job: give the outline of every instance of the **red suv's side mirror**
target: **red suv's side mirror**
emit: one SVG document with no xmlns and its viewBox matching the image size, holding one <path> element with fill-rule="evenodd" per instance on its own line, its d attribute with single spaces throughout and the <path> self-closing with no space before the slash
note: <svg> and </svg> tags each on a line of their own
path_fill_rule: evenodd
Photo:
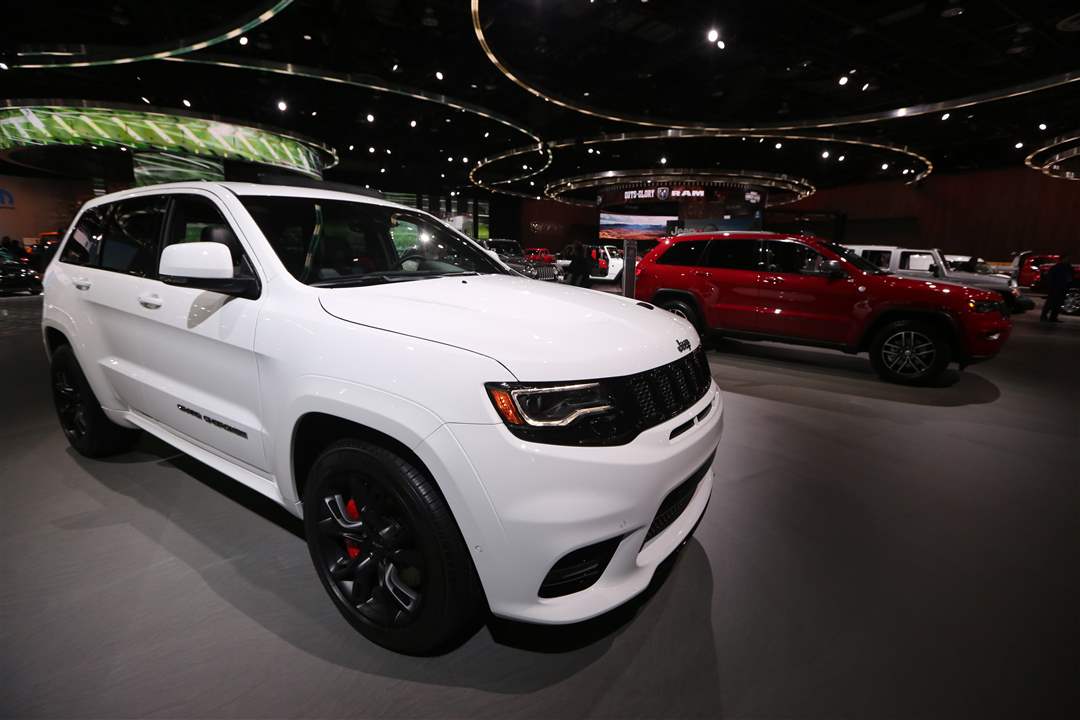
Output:
<svg viewBox="0 0 1080 720">
<path fill-rule="evenodd" d="M 842 279 L 848 277 L 848 274 L 839 260 L 834 259 L 827 261 L 826 268 L 827 276 L 831 279 Z"/>
</svg>

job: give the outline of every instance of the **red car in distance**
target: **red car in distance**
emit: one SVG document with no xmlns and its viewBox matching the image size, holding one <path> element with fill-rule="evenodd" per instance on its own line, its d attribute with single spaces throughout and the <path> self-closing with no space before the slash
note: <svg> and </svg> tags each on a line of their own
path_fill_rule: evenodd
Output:
<svg viewBox="0 0 1080 720">
<path fill-rule="evenodd" d="M 809 236 L 733 231 L 668 237 L 643 258 L 637 269 L 636 297 L 687 318 L 701 333 L 714 332 L 731 337 L 827 347 L 850 353 L 868 352 L 874 369 L 883 379 L 908 384 L 932 383 L 952 361 L 962 366 L 996 355 L 1008 337 L 1012 326 L 999 293 L 932 280 L 907 278 L 887 273 L 843 246 Z"/>
<path fill-rule="evenodd" d="M 531 261 L 549 264 L 556 262 L 556 256 L 552 251 L 546 248 L 536 247 L 523 249 L 526 258 Z"/>
</svg>

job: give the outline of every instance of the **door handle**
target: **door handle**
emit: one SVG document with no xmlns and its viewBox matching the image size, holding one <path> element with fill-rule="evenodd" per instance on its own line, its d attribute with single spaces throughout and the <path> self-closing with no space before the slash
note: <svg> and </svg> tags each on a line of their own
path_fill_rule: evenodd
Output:
<svg viewBox="0 0 1080 720">
<path fill-rule="evenodd" d="M 77 289 L 83 291 L 89 290 L 91 286 L 91 283 L 89 279 L 80 277 L 81 278 L 73 278 L 72 281 L 73 286 Z"/>
<path fill-rule="evenodd" d="M 148 309 L 157 309 L 161 307 L 163 303 L 159 296 L 152 294 L 150 295 L 143 295 L 138 298 L 139 304 Z"/>
<path fill-rule="evenodd" d="M 709 273 L 705 271 L 703 271 L 697 270 L 699 271 L 694 271 L 694 275 L 705 278 L 709 277 Z"/>
<path fill-rule="evenodd" d="M 764 278 L 764 282 L 771 284 L 779 284 L 783 283 L 783 278 L 778 276 L 768 277 Z"/>
</svg>

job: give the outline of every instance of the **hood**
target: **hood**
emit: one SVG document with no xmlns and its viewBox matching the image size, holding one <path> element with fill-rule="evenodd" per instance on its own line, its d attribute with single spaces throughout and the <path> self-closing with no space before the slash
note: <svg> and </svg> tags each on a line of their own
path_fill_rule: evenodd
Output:
<svg viewBox="0 0 1080 720">
<path fill-rule="evenodd" d="M 945 281 L 983 288 L 987 288 L 1007 291 L 1009 288 L 1009 277 L 996 274 L 985 274 L 957 271 L 948 271 Z"/>
<path fill-rule="evenodd" d="M 943 304 L 947 304 L 950 300 L 961 303 L 980 300 L 1000 300 L 1000 295 L 985 289 L 962 284 L 950 278 L 948 282 L 936 279 L 926 280 L 891 274 L 870 276 L 879 279 L 883 286 L 894 289 L 904 290 L 910 292 L 917 297 L 932 298 Z"/>
<path fill-rule="evenodd" d="M 677 348 L 680 341 L 689 340 L 692 349 L 700 343 L 696 332 L 688 322 L 659 308 L 648 309 L 632 299 L 570 286 L 503 275 L 480 275 L 419 280 L 366 287 L 322 289 L 319 300 L 326 312 L 342 320 L 463 348 L 496 359 L 522 381 L 565 381 L 627 375 L 669 363 L 688 353 Z"/>
</svg>

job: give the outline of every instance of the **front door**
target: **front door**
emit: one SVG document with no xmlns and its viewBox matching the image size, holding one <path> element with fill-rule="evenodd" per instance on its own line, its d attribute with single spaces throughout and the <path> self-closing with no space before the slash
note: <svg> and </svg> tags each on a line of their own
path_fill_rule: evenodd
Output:
<svg viewBox="0 0 1080 720">
<path fill-rule="evenodd" d="M 268 466 L 264 450 L 264 432 L 260 417 L 258 365 L 253 350 L 260 301 L 155 282 L 141 309 L 151 328 L 144 340 L 143 361 L 150 380 L 143 389 L 142 412 L 180 434 L 254 468 L 265 470 Z M 194 193 L 172 195 L 163 246 L 185 242 L 221 242 L 228 246 L 234 258 L 234 274 L 254 273 L 253 266 L 225 213 L 210 194 Z"/>
<path fill-rule="evenodd" d="M 761 278 L 762 312 L 760 318 L 762 332 L 772 335 L 830 344 L 848 344 L 855 327 L 855 312 L 859 294 L 855 281 L 850 277 L 837 278 L 830 275 L 826 257 L 814 249 L 796 240 L 768 240 L 766 244 L 766 269 Z"/>
<path fill-rule="evenodd" d="M 709 241 L 704 260 L 704 267 L 697 272 L 702 278 L 699 282 L 707 293 L 706 313 L 710 327 L 723 330 L 750 332 L 760 332 L 761 295 L 760 291 L 761 273 L 761 241 L 753 238 L 716 238 Z"/>
</svg>

